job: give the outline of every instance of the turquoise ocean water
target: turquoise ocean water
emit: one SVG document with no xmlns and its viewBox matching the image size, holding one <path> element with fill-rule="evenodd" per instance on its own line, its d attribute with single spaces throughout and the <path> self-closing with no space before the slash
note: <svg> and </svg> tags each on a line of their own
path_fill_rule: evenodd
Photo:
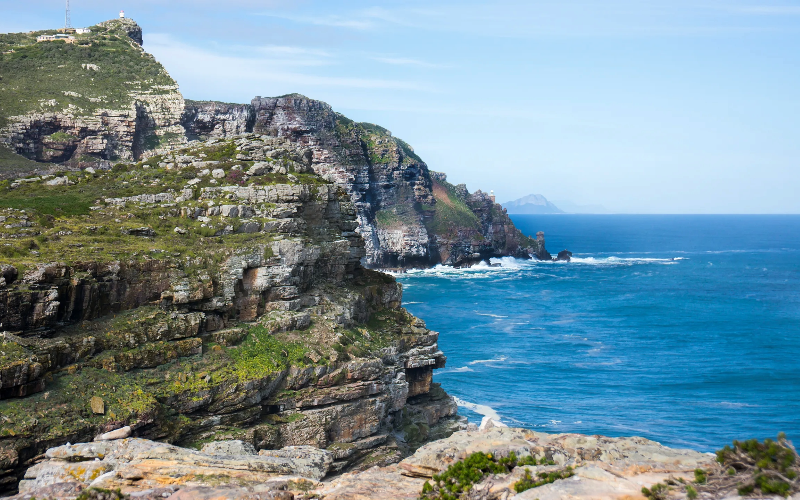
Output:
<svg viewBox="0 0 800 500">
<path fill-rule="evenodd" d="M 480 266 L 469 269 L 436 268 L 397 276 L 404 286 L 404 305 L 440 334 L 440 346 L 448 357 L 447 367 L 433 377 L 461 403 L 460 411 L 476 422 L 485 414 L 496 415 L 506 424 L 550 432 L 574 432 L 615 436 L 638 435 L 672 446 L 712 451 L 735 439 L 774 437 L 780 430 L 800 442 L 800 216 L 513 215 L 515 224 L 528 235 L 543 230 L 552 254 L 566 247 L 575 253 L 572 263 L 548 263 L 510 259 L 492 260 L 503 267 Z"/>
</svg>

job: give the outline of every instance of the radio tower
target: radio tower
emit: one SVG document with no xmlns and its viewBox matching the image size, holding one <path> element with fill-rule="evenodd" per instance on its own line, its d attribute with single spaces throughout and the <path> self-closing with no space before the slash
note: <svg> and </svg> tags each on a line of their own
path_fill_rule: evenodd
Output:
<svg viewBox="0 0 800 500">
<path fill-rule="evenodd" d="M 66 0 L 65 21 L 65 30 L 72 27 L 71 24 L 70 13 L 69 0 Z"/>
</svg>

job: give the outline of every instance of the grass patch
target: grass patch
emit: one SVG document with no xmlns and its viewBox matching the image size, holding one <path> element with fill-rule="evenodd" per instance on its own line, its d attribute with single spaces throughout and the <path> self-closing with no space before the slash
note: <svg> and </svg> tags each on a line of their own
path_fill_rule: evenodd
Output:
<svg viewBox="0 0 800 500">
<path fill-rule="evenodd" d="M 437 235 L 452 238 L 465 231 L 473 231 L 481 235 L 481 223 L 475 214 L 456 194 L 453 186 L 446 182 L 433 180 L 435 197 L 437 202 L 434 208 L 434 216 L 426 221 L 426 228 Z"/>
<path fill-rule="evenodd" d="M 23 156 L 17 154 L 4 146 L 0 145 L 0 181 L 5 178 L 23 177 L 37 171 L 46 170 L 54 165 L 47 163 L 41 163 L 28 159 Z M 0 107 L 0 115 L 3 113 Z"/>
<path fill-rule="evenodd" d="M 69 110 L 80 117 L 90 115 L 100 109 L 125 109 L 132 103 L 131 93 L 148 91 L 155 94 L 164 93 L 158 86 L 174 86 L 175 82 L 155 59 L 133 43 L 119 26 L 112 26 L 106 29 L 98 28 L 90 34 L 78 36 L 78 44 L 68 44 L 61 42 L 36 42 L 36 36 L 53 32 L 46 31 L 0 35 L 0 128 L 6 124 L 8 117 L 35 112 L 55 112 Z M 85 64 L 95 65 L 98 69 L 86 69 Z"/>
<path fill-rule="evenodd" d="M 261 376 L 286 369 L 290 366 L 306 367 L 311 363 L 307 356 L 309 350 L 303 343 L 281 341 L 264 327 L 259 325 L 251 328 L 245 341 L 237 349 L 232 350 L 230 354 L 240 379 L 244 380 Z"/>
<path fill-rule="evenodd" d="M 34 211 L 41 215 L 68 216 L 84 215 L 90 213 L 89 207 L 93 205 L 95 199 L 91 193 L 78 193 L 68 192 L 62 188 L 53 188 L 41 187 L 38 192 L 51 190 L 51 194 L 30 195 L 26 190 L 19 192 L 12 191 L 4 193 L 0 201 L 0 208 L 9 208 Z"/>
</svg>

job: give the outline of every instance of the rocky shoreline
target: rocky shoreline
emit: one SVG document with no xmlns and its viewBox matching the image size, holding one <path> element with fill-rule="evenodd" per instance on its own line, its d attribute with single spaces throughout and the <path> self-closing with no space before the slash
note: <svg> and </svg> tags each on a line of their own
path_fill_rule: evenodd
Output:
<svg viewBox="0 0 800 500">
<path fill-rule="evenodd" d="M 133 499 L 169 498 L 175 500 L 188 498 L 243 499 L 318 499 L 323 500 L 384 499 L 418 499 L 425 483 L 454 463 L 479 452 L 498 458 L 511 456 L 536 458 L 548 464 L 517 466 L 510 473 L 489 476 L 474 487 L 475 495 L 468 497 L 501 500 L 554 499 L 628 499 L 643 498 L 641 490 L 668 479 L 692 480 L 695 469 L 712 467 L 714 459 L 712 454 L 672 449 L 642 438 L 611 438 L 573 434 L 549 434 L 490 425 L 483 428 L 457 432 L 448 438 L 427 444 L 398 464 L 373 467 L 361 472 L 331 475 L 337 452 L 302 446 L 287 447 L 280 450 L 256 452 L 253 447 L 240 441 L 226 441 L 207 444 L 199 451 L 133 438 L 60 446 L 47 451 L 42 461 L 28 470 L 14 499 L 49 498 L 69 499 L 92 489 L 117 490 Z M 527 474 L 567 468 L 574 470 L 572 477 L 517 493 L 512 486 Z"/>
</svg>

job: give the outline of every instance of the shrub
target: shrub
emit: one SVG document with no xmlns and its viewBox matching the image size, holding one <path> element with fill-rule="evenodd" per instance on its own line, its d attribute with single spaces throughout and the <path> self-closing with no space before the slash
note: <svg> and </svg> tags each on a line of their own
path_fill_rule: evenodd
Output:
<svg viewBox="0 0 800 500">
<path fill-rule="evenodd" d="M 423 486 L 420 496 L 420 500 L 454 500 L 465 497 L 476 484 L 489 474 L 497 474 L 508 473 L 517 466 L 555 463 L 544 458 L 538 461 L 535 457 L 525 457 L 518 459 L 515 453 L 511 452 L 508 457 L 497 458 L 492 455 L 481 452 L 477 452 L 470 455 L 464 460 L 452 465 L 442 473 L 433 476 L 433 484 L 426 482 Z M 514 485 L 515 490 L 519 492 L 556 481 L 573 475 L 572 469 L 568 467 L 565 469 L 548 473 L 541 472 L 534 479 L 527 470 L 525 477 Z"/>
</svg>

